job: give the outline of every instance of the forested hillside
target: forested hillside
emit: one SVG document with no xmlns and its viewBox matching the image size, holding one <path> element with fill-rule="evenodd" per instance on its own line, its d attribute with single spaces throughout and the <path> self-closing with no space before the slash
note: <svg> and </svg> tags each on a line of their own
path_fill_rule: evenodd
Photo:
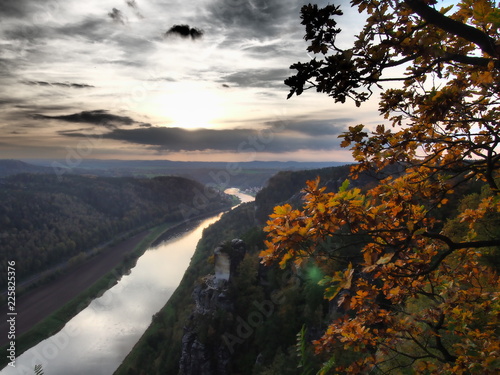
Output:
<svg viewBox="0 0 500 375">
<path fill-rule="evenodd" d="M 196 182 L 180 177 L 159 177 L 151 179 L 121 178 L 107 178 L 71 175 L 59 176 L 52 174 L 21 174 L 0 179 L 0 259 L 16 260 L 16 269 L 19 280 L 89 250 L 98 245 L 114 239 L 117 235 L 128 231 L 166 221 L 180 221 L 195 213 L 199 214 L 230 207 L 231 203 L 228 196 L 217 192 L 209 193 L 210 199 L 204 198 L 207 192 L 204 186 Z M 3 270 L 1 276 L 2 286 L 7 280 Z"/>
<path fill-rule="evenodd" d="M 337 191 L 345 180 L 349 177 L 349 172 L 352 165 L 345 165 L 343 166 L 331 167 L 313 170 L 287 171 L 283 171 L 279 172 L 269 179 L 265 188 L 258 192 L 256 199 L 257 203 L 256 212 L 256 217 L 263 225 L 268 219 L 270 214 L 273 212 L 274 206 L 285 201 L 297 204 L 302 204 L 301 198 L 303 195 L 302 190 L 305 186 L 306 181 L 320 177 L 323 182 L 325 187 L 330 191 Z M 356 180 L 351 181 L 352 186 L 359 187 L 363 189 L 367 189 L 377 184 L 381 179 L 390 175 L 395 176 L 401 173 L 402 168 L 398 166 L 391 166 L 378 173 L 373 173 L 369 171 L 362 172 Z"/>
</svg>

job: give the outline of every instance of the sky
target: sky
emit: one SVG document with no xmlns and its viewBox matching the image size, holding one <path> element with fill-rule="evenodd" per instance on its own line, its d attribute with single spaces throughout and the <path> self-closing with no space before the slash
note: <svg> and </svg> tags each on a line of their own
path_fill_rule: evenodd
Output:
<svg viewBox="0 0 500 375">
<path fill-rule="evenodd" d="M 51 0 L 1 0 L 0 8 L 0 159 L 61 159 L 81 158 L 104 159 L 161 159 L 191 161 L 250 161 L 254 160 L 351 161 L 350 151 L 341 149 L 338 136 L 351 125 L 379 123 L 376 100 L 357 109 L 353 103 L 337 104 L 325 95 L 310 91 L 287 100 L 288 88 L 282 81 L 295 72 L 288 67 L 295 62 L 311 60 L 306 52 L 305 31 L 300 22 L 300 8 L 307 2 L 295 0 Z M 363 20 L 345 4 L 345 15 L 339 19 L 348 45 Z M 328 1 L 319 1 L 318 5 L 326 5 Z"/>
</svg>

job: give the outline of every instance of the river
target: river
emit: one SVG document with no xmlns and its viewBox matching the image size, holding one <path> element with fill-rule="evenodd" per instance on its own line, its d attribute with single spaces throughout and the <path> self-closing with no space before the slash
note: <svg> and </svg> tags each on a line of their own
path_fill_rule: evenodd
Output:
<svg viewBox="0 0 500 375">
<path fill-rule="evenodd" d="M 203 230 L 220 218 L 220 214 L 187 227 L 185 231 L 149 249 L 138 259 L 135 267 L 114 286 L 92 301 L 90 305 L 69 321 L 61 331 L 25 352 L 16 359 L 15 367 L 8 366 L 1 371 L 1 375 L 34 374 L 34 365 L 41 364 L 46 375 L 111 375 L 118 367 L 151 323 L 152 316 L 163 307 L 179 284 L 194 252 Z M 235 189 L 227 189 L 226 193 L 236 195 L 244 202 L 252 201 L 254 198 Z"/>
</svg>

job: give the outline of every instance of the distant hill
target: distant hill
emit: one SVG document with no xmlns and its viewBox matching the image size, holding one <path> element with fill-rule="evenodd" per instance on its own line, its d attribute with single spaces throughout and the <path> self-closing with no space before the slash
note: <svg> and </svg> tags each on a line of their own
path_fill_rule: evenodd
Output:
<svg viewBox="0 0 500 375">
<path fill-rule="evenodd" d="M 52 168 L 48 167 L 35 165 L 27 163 L 22 161 L 9 159 L 0 159 L 0 177 L 4 177 L 21 173 L 52 173 Z"/>
<path fill-rule="evenodd" d="M 211 186 L 216 186 L 223 190 L 229 187 L 236 187 L 242 189 L 263 187 L 269 178 L 281 171 L 291 171 L 306 170 L 345 165 L 345 162 L 300 162 L 290 161 L 286 162 L 272 161 L 230 162 L 186 162 L 163 160 L 108 160 L 86 159 L 78 162 L 70 168 L 65 160 L 24 160 L 34 165 L 52 168 L 52 173 L 73 174 L 89 174 L 112 177 L 124 177 L 128 176 L 139 177 L 151 177 L 165 175 L 173 175 L 186 177 Z"/>
<path fill-rule="evenodd" d="M 233 164 L 243 169 L 268 169 L 289 170 L 316 169 L 347 164 L 346 162 L 309 162 L 287 161 L 286 162 L 276 161 L 224 162 L 175 161 L 165 160 L 113 160 L 91 159 L 85 159 L 80 161 L 77 167 L 80 169 L 99 169 L 103 170 L 114 169 L 154 168 L 177 169 L 219 169 L 234 168 Z M 67 164 L 65 160 L 26 159 L 25 161 L 30 164 L 51 167 L 54 162 L 64 165 Z"/>
</svg>

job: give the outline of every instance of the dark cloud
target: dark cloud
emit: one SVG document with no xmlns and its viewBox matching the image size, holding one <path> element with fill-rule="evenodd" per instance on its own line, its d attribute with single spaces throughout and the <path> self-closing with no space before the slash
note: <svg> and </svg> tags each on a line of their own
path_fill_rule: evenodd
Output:
<svg viewBox="0 0 500 375">
<path fill-rule="evenodd" d="M 35 129 L 44 128 L 46 127 L 42 124 L 38 124 L 34 123 L 28 124 L 24 123 L 26 124 L 18 125 L 17 125 L 18 127 L 28 129 Z"/>
<path fill-rule="evenodd" d="M 56 104 L 48 105 L 44 105 L 34 104 L 30 102 L 23 102 L 25 103 L 15 105 L 15 108 L 18 108 L 23 110 L 26 112 L 33 114 L 38 114 L 43 111 L 68 111 L 72 109 L 72 107 L 67 105 Z"/>
<path fill-rule="evenodd" d="M 89 132 L 94 130 L 92 127 L 90 128 L 82 128 L 67 130 L 59 131 L 59 134 L 66 135 L 71 135 L 72 133 L 76 133 Z"/>
<path fill-rule="evenodd" d="M 126 22 L 126 18 L 122 11 L 116 8 L 113 8 L 111 12 L 108 13 L 108 15 L 114 22 L 123 24 L 123 26 Z"/>
<path fill-rule="evenodd" d="M 25 11 L 26 3 L 26 1 L 14 0 L 4 0 L 0 1 L 0 14 L 4 15 L 5 16 L 9 16 L 18 17 L 24 15 Z"/>
<path fill-rule="evenodd" d="M 148 79 L 148 81 L 156 82 L 160 81 L 169 82 L 178 82 L 178 80 L 172 77 L 156 77 Z"/>
<path fill-rule="evenodd" d="M 290 75 L 290 71 L 288 69 L 275 68 L 271 69 L 254 69 L 236 72 L 224 76 L 220 79 L 224 82 L 235 84 L 241 87 L 263 87 L 267 88 L 274 87 L 284 87 L 284 79 Z"/>
<path fill-rule="evenodd" d="M 353 121 L 353 119 L 345 118 L 341 119 L 327 120 L 315 120 L 293 121 L 288 121 L 286 124 L 287 131 L 292 131 L 304 135 L 313 137 L 324 136 L 337 136 L 347 130 L 347 123 Z M 282 122 L 269 122 L 265 125 L 269 125 L 272 129 L 279 128 L 283 126 Z"/>
<path fill-rule="evenodd" d="M 131 125 L 143 125 L 140 123 L 127 116 L 120 116 L 108 113 L 108 111 L 104 110 L 95 110 L 93 111 L 83 111 L 78 113 L 67 115 L 54 116 L 50 116 L 38 114 L 33 116 L 34 118 L 39 119 L 54 119 L 67 122 L 76 123 L 85 123 L 104 126 L 109 128 L 113 128 L 117 126 L 124 125 L 128 126 Z"/>
<path fill-rule="evenodd" d="M 18 99 L 10 98 L 0 98 L 0 107 L 7 106 L 14 106 L 19 103 L 19 101 Z"/>
<path fill-rule="evenodd" d="M 14 58 L 6 61 L 6 65 L 13 70 L 22 63 L 35 63 L 41 61 L 49 60 L 54 57 L 53 51 L 39 46 L 48 46 L 52 40 L 71 39 L 85 40 L 91 43 L 100 42 L 109 38 L 111 26 L 103 21 L 102 17 L 93 17 L 77 22 L 66 23 L 66 20 L 62 20 L 55 25 L 47 26 L 41 23 L 25 24 L 16 24 L 6 27 L 3 31 L 3 36 L 10 53 Z M 68 55 L 71 52 L 65 51 Z"/>
<path fill-rule="evenodd" d="M 114 129 L 110 132 L 98 136 L 107 139 L 111 139 L 151 147 L 158 150 L 170 152 L 195 151 L 252 152 L 269 152 L 274 153 L 293 152 L 299 150 L 327 150 L 338 149 L 339 142 L 337 136 L 307 137 L 299 137 L 281 129 L 266 129 L 262 130 L 248 129 L 227 129 L 223 130 L 205 129 L 188 130 L 183 128 L 149 127 L 150 128 Z M 92 134 L 77 132 L 60 132 L 60 134 L 71 137 L 85 137 L 92 136 Z"/>
<path fill-rule="evenodd" d="M 166 37 L 173 36 L 179 36 L 185 38 L 191 37 L 193 40 L 201 38 L 203 35 L 203 31 L 197 28 L 193 28 L 188 25 L 182 24 L 184 25 L 175 25 L 170 28 L 165 34 Z"/>
<path fill-rule="evenodd" d="M 13 42 L 21 42 L 21 41 L 25 43 L 32 42 L 49 37 L 50 35 L 50 30 L 43 28 L 36 24 L 31 24 L 27 25 L 17 25 L 10 28 L 6 28 L 4 32 L 4 38 Z"/>
<path fill-rule="evenodd" d="M 281 39 L 278 41 L 267 44 L 247 46 L 242 49 L 242 51 L 251 56 L 257 58 L 269 58 L 283 56 L 289 57 L 291 55 L 291 51 L 299 51 L 299 47 L 288 41 Z M 302 35 L 296 37 L 296 40 L 302 40 Z M 265 39 L 261 43 L 266 43 Z"/>
<path fill-rule="evenodd" d="M 138 9 L 138 8 L 137 4 L 135 0 L 127 0 L 125 1 L 128 6 L 134 9 Z"/>
<path fill-rule="evenodd" d="M 55 86 L 73 88 L 93 88 L 96 86 L 85 84 L 76 83 L 60 82 L 56 82 L 36 81 L 22 81 L 23 84 L 35 86 Z"/>
<path fill-rule="evenodd" d="M 140 34 L 129 34 L 126 29 L 121 29 L 119 33 L 111 24 L 98 17 L 88 17 L 77 23 L 73 23 L 65 24 L 58 28 L 53 29 L 54 38 L 69 38 L 84 39 L 88 42 L 93 43 L 116 45 L 123 53 L 124 58 L 117 59 L 118 55 L 110 53 L 103 54 L 96 53 L 92 59 L 96 64 L 105 63 L 111 63 L 142 68 L 148 64 L 147 57 L 150 52 L 155 50 L 155 44 Z"/>
<path fill-rule="evenodd" d="M 29 13 L 32 8 L 33 2 L 29 0 L 0 0 L 0 15 L 7 17 L 22 17 Z"/>
<path fill-rule="evenodd" d="M 54 28 L 53 29 L 55 36 L 59 37 L 63 36 L 67 37 L 71 37 L 84 38 L 90 41 L 101 41 L 109 35 L 109 27 L 106 28 L 104 24 L 103 19 L 99 17 L 88 17 L 83 20 L 79 22 L 72 22 L 64 24 L 62 26 Z"/>
<path fill-rule="evenodd" d="M 136 1 L 134 0 L 125 0 L 126 4 L 131 8 L 132 8 L 137 17 L 143 19 L 144 17 L 140 11 Z"/>
<path fill-rule="evenodd" d="M 214 0 L 208 7 L 208 21 L 219 25 L 225 29 L 230 29 L 235 35 L 235 39 L 241 41 L 241 38 L 254 38 L 271 37 L 283 33 L 284 29 L 293 18 L 298 19 L 301 5 L 303 5 L 303 1 L 295 0 L 288 1 L 278 0 Z"/>
</svg>

